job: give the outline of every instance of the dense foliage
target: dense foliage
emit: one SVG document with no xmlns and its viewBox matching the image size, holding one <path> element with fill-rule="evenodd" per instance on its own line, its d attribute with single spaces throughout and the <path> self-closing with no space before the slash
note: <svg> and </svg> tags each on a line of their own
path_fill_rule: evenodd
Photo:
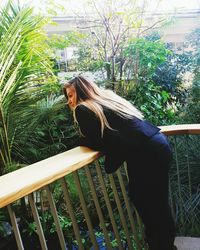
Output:
<svg viewBox="0 0 200 250">
<path fill-rule="evenodd" d="M 200 123 L 200 118 L 200 47 L 200 29 L 195 30 L 188 39 L 188 44 L 194 49 L 183 53 L 175 52 L 164 43 L 159 36 L 150 35 L 146 36 L 140 34 L 141 24 L 139 20 L 129 22 L 126 12 L 108 13 L 100 17 L 98 28 L 87 31 L 82 34 L 78 32 L 73 32 L 60 36 L 56 35 L 49 39 L 44 31 L 44 25 L 49 21 L 45 18 L 34 14 L 31 8 L 21 7 L 10 2 L 0 11 L 0 146 L 0 175 L 67 150 L 77 145 L 78 133 L 73 123 L 73 118 L 70 110 L 66 107 L 61 90 L 61 86 L 56 76 L 59 70 L 55 72 L 56 50 L 62 50 L 69 46 L 77 46 L 75 58 L 69 63 L 67 70 L 88 71 L 98 74 L 99 78 L 97 82 L 104 87 L 111 88 L 119 94 L 127 99 L 142 111 L 147 119 L 158 125 L 163 125 L 180 123 Z M 182 175 L 181 183 L 177 182 L 178 171 L 171 172 L 171 186 L 173 190 L 172 196 L 178 229 L 180 233 L 197 235 L 199 229 L 195 221 L 199 222 L 199 191 L 197 187 L 199 161 L 198 152 L 194 153 L 194 146 L 198 148 L 198 139 L 189 139 L 189 145 L 185 149 L 185 144 L 180 140 L 177 145 L 182 153 L 180 163 Z M 62 227 L 70 241 L 72 237 L 72 223 L 67 217 L 62 215 L 63 209 L 63 196 L 59 187 L 56 183 L 53 187 L 55 194 L 55 199 L 59 205 L 58 210 Z M 78 215 L 78 223 L 84 224 L 82 215 L 80 211 L 80 204 L 75 186 L 68 175 L 68 182 Z M 51 214 L 44 212 L 41 216 L 45 232 L 51 236 L 56 233 Z M 22 221 L 29 228 L 24 232 L 29 237 L 35 235 L 35 225 L 25 212 Z M 186 179 L 188 164 L 188 155 L 186 149 L 191 149 L 191 168 L 190 173 L 196 177 L 186 188 Z M 186 73 L 192 76 L 189 83 L 189 87 L 184 85 L 184 78 Z M 118 33 L 111 33 L 116 20 L 118 24 Z M 5 228 L 0 224 L 0 236 L 5 237 Z M 0 220 L 5 221 L 8 215 L 0 212 Z M 84 192 L 87 193 L 87 185 L 83 180 Z M 129 28 L 120 30 L 122 24 Z M 110 198 L 114 195 L 110 191 Z M 91 215 L 93 210 L 90 206 Z M 173 170 L 177 170 L 175 165 Z"/>
<path fill-rule="evenodd" d="M 0 164 L 0 174 L 16 169 L 25 163 L 30 163 L 40 159 L 46 157 L 62 149 L 68 147 L 62 145 L 61 141 L 62 133 L 55 124 L 65 121 L 64 114 L 56 115 L 60 111 L 60 107 L 61 98 L 59 98 L 60 88 L 52 71 L 51 61 L 49 55 L 50 47 L 46 44 L 47 37 L 43 28 L 47 21 L 44 17 L 33 15 L 33 9 L 26 7 L 22 8 L 10 2 L 1 10 L 0 25 L 0 55 L 1 59 L 0 66 L 1 70 L 0 77 Z M 40 152 L 40 148 L 43 148 L 43 156 L 38 158 L 39 152 L 36 153 L 37 148 Z M 53 148 L 59 147 L 59 150 L 46 150 L 54 144 Z M 57 137 L 59 130 L 61 134 Z"/>
<path fill-rule="evenodd" d="M 192 32 L 188 37 L 188 41 L 187 46 L 191 46 L 192 47 L 192 51 L 191 70 L 193 77 L 193 81 L 189 88 L 187 97 L 183 110 L 181 110 L 180 115 L 179 114 L 181 123 L 182 122 L 189 123 L 200 123 L 200 41 L 200 29 L 198 28 Z"/>
</svg>

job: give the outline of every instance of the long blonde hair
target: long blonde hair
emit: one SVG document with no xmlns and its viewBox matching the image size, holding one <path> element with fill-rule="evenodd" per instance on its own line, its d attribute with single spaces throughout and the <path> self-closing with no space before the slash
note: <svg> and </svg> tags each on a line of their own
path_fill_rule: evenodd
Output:
<svg viewBox="0 0 200 250">
<path fill-rule="evenodd" d="M 89 80 L 82 76 L 78 76 L 65 83 L 63 87 L 63 91 L 67 99 L 67 94 L 66 89 L 70 87 L 74 87 L 76 94 L 77 101 L 76 106 L 80 104 L 85 106 L 89 109 L 93 111 L 100 120 L 101 126 L 101 133 L 103 137 L 103 132 L 105 127 L 112 129 L 109 124 L 103 111 L 103 107 L 112 110 L 120 116 L 126 119 L 132 119 L 134 116 L 140 119 L 144 119 L 142 113 L 129 102 L 123 98 L 119 96 L 112 91 L 107 89 L 102 89 L 98 87 L 95 83 Z M 74 118 L 77 123 L 76 118 L 74 112 Z"/>
</svg>

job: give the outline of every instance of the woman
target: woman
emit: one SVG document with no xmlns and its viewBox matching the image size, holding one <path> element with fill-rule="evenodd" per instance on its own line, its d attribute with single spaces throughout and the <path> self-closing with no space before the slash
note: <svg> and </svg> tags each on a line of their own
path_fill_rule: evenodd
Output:
<svg viewBox="0 0 200 250">
<path fill-rule="evenodd" d="M 111 173 L 117 170 L 120 165 L 126 160 L 129 178 L 129 195 L 142 219 L 145 226 L 148 245 L 150 250 L 168 250 L 177 249 L 173 246 L 175 235 L 174 224 L 168 204 L 168 173 L 172 156 L 170 148 L 165 136 L 161 133 L 159 128 L 142 119 L 143 115 L 129 102 L 109 90 L 100 89 L 96 84 L 82 76 L 77 76 L 64 85 L 64 94 L 68 100 L 68 104 L 73 111 L 75 121 L 79 124 L 80 130 L 85 140 L 83 145 L 87 146 L 95 150 L 102 151 L 105 155 L 105 169 L 107 173 Z"/>
</svg>

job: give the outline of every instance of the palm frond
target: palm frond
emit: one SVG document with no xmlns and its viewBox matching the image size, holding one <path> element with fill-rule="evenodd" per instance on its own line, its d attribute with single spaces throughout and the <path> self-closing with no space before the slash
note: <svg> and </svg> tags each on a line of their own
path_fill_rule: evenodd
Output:
<svg viewBox="0 0 200 250">
<path fill-rule="evenodd" d="M 42 87 L 46 83 L 48 83 L 48 78 L 54 78 L 51 68 L 50 60 L 47 53 L 48 49 L 48 46 L 46 42 L 46 35 L 43 29 L 46 19 L 33 14 L 33 9 L 28 7 L 21 8 L 17 5 L 13 4 L 10 0 L 7 5 L 0 10 L 0 84 L 0 161 L 2 166 L 9 165 L 12 160 L 12 151 L 16 142 L 17 145 L 16 136 L 20 130 L 28 126 L 34 114 L 34 106 L 40 95 Z M 2 168 L 0 171 L 2 174 Z"/>
</svg>

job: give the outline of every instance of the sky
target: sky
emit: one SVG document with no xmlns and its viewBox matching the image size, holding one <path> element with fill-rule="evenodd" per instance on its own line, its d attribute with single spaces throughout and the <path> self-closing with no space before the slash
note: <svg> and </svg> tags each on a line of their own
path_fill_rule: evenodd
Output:
<svg viewBox="0 0 200 250">
<path fill-rule="evenodd" d="M 156 11 L 154 10 L 165 12 L 169 12 L 177 10 L 184 10 L 199 9 L 200 11 L 200 0 L 140 0 L 142 1 L 140 2 L 147 1 L 148 11 Z M 29 5 L 32 5 L 36 7 L 36 9 L 44 10 L 49 8 L 48 7 L 50 2 L 53 3 L 54 6 L 59 8 L 59 10 L 62 15 L 62 7 L 60 6 L 64 6 L 67 9 L 81 10 L 85 4 L 87 0 L 31 0 L 33 1 L 27 0 L 16 0 L 14 1 L 18 1 L 23 4 L 25 3 Z M 0 0 L 0 6 L 6 3 L 9 0 Z M 107 0 L 101 0 L 101 2 L 105 1 L 109 1 Z M 120 1 L 124 2 L 124 0 Z"/>
</svg>

